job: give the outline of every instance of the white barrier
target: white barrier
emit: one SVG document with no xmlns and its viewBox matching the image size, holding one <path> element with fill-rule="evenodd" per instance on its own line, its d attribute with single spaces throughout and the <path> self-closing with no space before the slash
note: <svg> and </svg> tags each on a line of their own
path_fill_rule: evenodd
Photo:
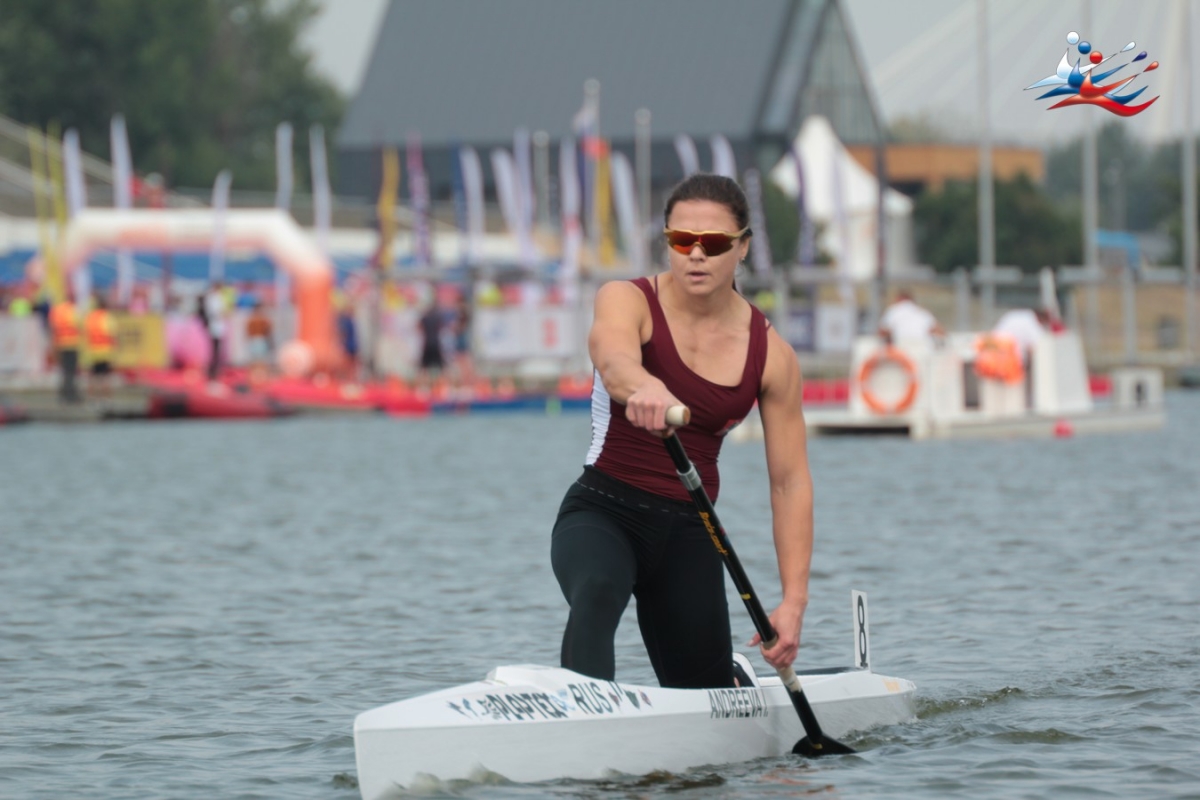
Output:
<svg viewBox="0 0 1200 800">
<path fill-rule="evenodd" d="M 0 373 L 40 374 L 45 371 L 48 344 L 40 317 L 35 316 L 15 317 L 0 314 Z"/>
<path fill-rule="evenodd" d="M 512 361 L 543 358 L 572 358 L 581 346 L 579 332 L 579 314 L 571 309 L 552 307 L 533 308 L 507 307 L 503 308 L 481 308 L 476 311 L 474 322 L 474 340 L 477 358 L 490 361 Z"/>
</svg>

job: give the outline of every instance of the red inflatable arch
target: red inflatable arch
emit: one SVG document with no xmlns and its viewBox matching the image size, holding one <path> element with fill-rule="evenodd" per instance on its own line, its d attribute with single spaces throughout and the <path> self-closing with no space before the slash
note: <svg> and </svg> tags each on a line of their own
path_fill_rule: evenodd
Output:
<svg viewBox="0 0 1200 800">
<path fill-rule="evenodd" d="M 334 274 L 331 262 L 287 213 L 273 209 L 232 209 L 225 212 L 223 230 L 225 245 L 230 249 L 253 249 L 264 253 L 291 277 L 297 314 L 297 338 L 311 349 L 316 369 L 327 369 L 336 365 L 340 353 L 335 343 L 331 299 Z M 210 209 L 83 209 L 67 226 L 62 252 L 62 265 L 64 277 L 83 264 L 98 250 L 123 248 L 149 250 L 206 251 L 210 249 L 216 230 L 216 214 Z"/>
</svg>

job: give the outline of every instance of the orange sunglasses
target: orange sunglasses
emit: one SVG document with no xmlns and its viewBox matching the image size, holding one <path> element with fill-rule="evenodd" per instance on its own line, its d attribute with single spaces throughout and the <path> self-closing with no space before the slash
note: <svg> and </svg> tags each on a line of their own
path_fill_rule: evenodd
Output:
<svg viewBox="0 0 1200 800">
<path fill-rule="evenodd" d="M 733 234 L 722 231 L 698 231 L 664 228 L 664 232 L 669 246 L 680 254 L 688 255 L 698 243 L 707 256 L 716 256 L 727 252 L 733 248 L 735 242 L 743 237 L 752 234 L 748 226 Z"/>
</svg>

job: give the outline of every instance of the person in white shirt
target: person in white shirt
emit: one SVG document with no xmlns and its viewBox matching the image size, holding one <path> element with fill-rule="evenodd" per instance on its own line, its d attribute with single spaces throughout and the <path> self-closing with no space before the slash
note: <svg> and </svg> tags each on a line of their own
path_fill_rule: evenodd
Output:
<svg viewBox="0 0 1200 800">
<path fill-rule="evenodd" d="M 1034 346 L 1040 337 L 1048 330 L 1049 316 L 1045 311 L 1021 308 L 1007 310 L 999 319 L 992 330 L 993 334 L 1009 337 L 1016 342 L 1020 350 L 1023 360 L 1027 361 Z"/>
<path fill-rule="evenodd" d="M 900 290 L 895 300 L 880 317 L 879 334 L 888 345 L 907 341 L 932 343 L 934 336 L 944 336 L 944 331 L 934 315 L 916 303 L 908 290 Z"/>
<path fill-rule="evenodd" d="M 204 310 L 203 318 L 208 332 L 211 344 L 211 353 L 208 371 L 208 377 L 210 381 L 215 381 L 218 377 L 221 355 L 221 346 L 225 335 L 226 325 L 226 304 L 223 284 L 217 280 L 204 295 L 201 302 Z"/>
<path fill-rule="evenodd" d="M 1034 407 L 1033 376 L 1033 349 L 1039 339 L 1047 332 L 1053 332 L 1055 326 L 1049 313 L 1042 309 L 1017 308 L 1008 310 L 1001 315 L 991 332 L 993 336 L 1007 338 L 1016 344 L 1021 360 L 1025 376 L 1025 401 L 1028 408 Z"/>
</svg>

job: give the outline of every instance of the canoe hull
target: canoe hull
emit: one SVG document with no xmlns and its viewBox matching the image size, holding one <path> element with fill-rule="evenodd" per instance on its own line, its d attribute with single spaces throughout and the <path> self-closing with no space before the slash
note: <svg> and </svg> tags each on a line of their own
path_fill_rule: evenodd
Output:
<svg viewBox="0 0 1200 800">
<path fill-rule="evenodd" d="M 805 733 L 778 678 L 762 678 L 760 687 L 712 690 L 677 690 L 601 681 L 558 668 L 523 665 L 496 668 L 487 679 L 386 705 L 358 715 L 354 727 L 358 780 L 364 800 L 377 800 L 426 781 L 471 780 L 493 773 L 518 783 L 558 779 L 597 779 L 617 773 L 642 774 L 657 770 L 678 771 L 700 766 L 735 762 L 786 754 Z M 849 732 L 912 720 L 915 686 L 906 680 L 881 676 L 862 669 L 799 676 L 826 735 L 838 740 Z"/>
</svg>

